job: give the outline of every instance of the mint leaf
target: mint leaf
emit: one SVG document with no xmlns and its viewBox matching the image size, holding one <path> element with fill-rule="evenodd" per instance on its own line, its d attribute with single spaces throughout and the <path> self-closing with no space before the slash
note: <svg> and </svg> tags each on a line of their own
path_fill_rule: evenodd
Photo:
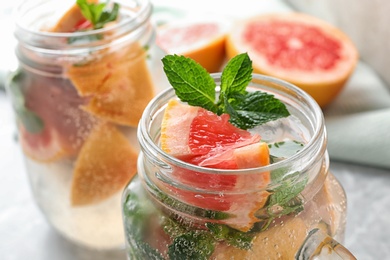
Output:
<svg viewBox="0 0 390 260">
<path fill-rule="evenodd" d="M 294 155 L 304 148 L 304 143 L 295 140 L 291 140 L 287 140 L 273 143 L 269 143 L 268 146 L 270 151 L 271 159 L 275 162 L 285 159 Z"/>
<path fill-rule="evenodd" d="M 116 20 L 119 12 L 119 4 L 115 3 L 114 4 L 112 10 L 105 10 L 108 4 L 104 3 L 88 3 L 87 0 L 77 0 L 77 2 L 76 2 L 80 9 L 83 16 L 93 24 L 94 28 L 94 29 L 98 29 L 103 28 L 105 24 Z"/>
<path fill-rule="evenodd" d="M 191 59 L 176 55 L 167 55 L 162 60 L 164 66 L 163 69 L 167 76 L 170 83 L 175 90 L 176 94 L 180 99 L 181 101 L 186 102 L 190 105 L 195 106 L 199 106 L 215 113 L 218 111 L 215 101 L 216 95 L 215 89 L 216 85 L 213 79 L 203 67 Z"/>
<path fill-rule="evenodd" d="M 42 119 L 34 112 L 28 109 L 25 104 L 25 98 L 23 93 L 21 89 L 20 89 L 23 84 L 26 75 L 20 71 L 16 71 L 12 76 L 10 83 L 9 88 L 11 95 L 12 104 L 16 114 L 21 123 L 28 132 L 33 134 L 37 134 L 41 132 L 44 128 L 44 123 Z"/>
<path fill-rule="evenodd" d="M 225 94 L 228 98 L 231 94 L 244 93 L 247 86 L 252 78 L 252 74 L 253 70 L 252 66 L 252 62 L 247 54 L 243 53 L 238 55 L 230 60 L 224 69 L 221 76 L 221 92 Z"/>
<path fill-rule="evenodd" d="M 241 129 L 248 129 L 258 125 L 290 115 L 284 103 L 277 99 L 272 95 L 259 91 L 251 92 L 247 92 L 246 88 L 252 78 L 252 62 L 246 52 L 238 55 L 229 61 L 222 73 L 221 78 L 221 89 L 217 104 L 215 103 L 216 85 L 213 79 L 203 67 L 191 59 L 183 56 L 173 55 L 168 55 L 163 58 L 164 70 L 170 83 L 181 101 L 186 102 L 190 105 L 202 107 L 219 115 L 227 112 L 230 116 L 230 122 Z"/>
<path fill-rule="evenodd" d="M 229 99 L 230 106 L 229 110 L 233 110 L 236 112 L 229 114 L 231 115 L 230 122 L 235 125 L 242 129 L 249 129 L 262 124 L 281 118 L 286 117 L 290 115 L 285 105 L 279 100 L 274 97 L 274 96 L 264 92 L 257 91 L 255 92 L 247 92 L 244 94 L 239 94 L 231 95 Z"/>
<path fill-rule="evenodd" d="M 306 186 L 308 181 L 308 177 L 306 176 L 301 180 L 298 179 L 301 177 L 299 172 L 294 173 L 286 176 L 284 169 L 279 169 L 271 172 L 271 179 L 282 184 L 274 189 L 269 197 L 266 208 L 267 214 L 269 217 L 267 222 L 264 226 L 265 230 L 274 219 L 281 216 L 299 212 L 299 211 L 303 210 L 303 202 L 299 195 L 303 190 Z"/>
<path fill-rule="evenodd" d="M 244 250 L 249 250 L 252 246 L 252 241 L 254 237 L 254 233 L 247 233 L 239 231 L 228 226 L 214 223 L 206 223 L 206 227 L 210 230 L 214 238 L 218 241 L 226 241 L 228 244 Z"/>
<path fill-rule="evenodd" d="M 215 242 L 209 232 L 203 231 L 191 231 L 187 233 L 177 237 L 173 241 L 173 242 L 168 248 L 168 253 L 169 259 L 203 260 L 207 260 L 213 252 L 215 247 Z"/>
</svg>

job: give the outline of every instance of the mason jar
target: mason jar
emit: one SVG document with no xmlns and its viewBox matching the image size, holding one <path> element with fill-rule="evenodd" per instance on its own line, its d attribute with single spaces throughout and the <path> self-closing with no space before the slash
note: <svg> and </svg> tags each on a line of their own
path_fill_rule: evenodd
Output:
<svg viewBox="0 0 390 260">
<path fill-rule="evenodd" d="M 141 149 L 138 160 L 138 174 L 129 182 L 123 194 L 123 218 L 128 259 L 326 259 L 331 254 L 342 259 L 355 259 L 345 248 L 335 241 L 343 242 L 346 223 L 346 197 L 342 186 L 328 170 L 329 162 L 326 146 L 326 134 L 322 112 L 313 99 L 296 87 L 283 81 L 253 73 L 252 79 L 246 91 L 263 91 L 273 95 L 284 103 L 291 115 L 286 118 L 276 120 L 254 128 L 249 131 L 259 134 L 269 147 L 271 164 L 262 167 L 236 170 L 208 168 L 187 163 L 164 152 L 160 146 L 161 126 L 168 100 L 178 99 L 173 89 L 166 90 L 152 100 L 143 113 L 138 129 L 138 138 Z M 218 88 L 221 82 L 221 73 L 211 74 Z M 270 180 L 264 187 L 258 184 L 265 180 Z M 182 131 L 183 139 L 186 133 Z"/>
<path fill-rule="evenodd" d="M 118 19 L 99 29 L 93 30 L 73 30 L 68 28 L 80 12 L 74 0 L 65 1 L 43 0 L 26 0 L 17 8 L 15 36 L 17 40 L 16 53 L 19 68 L 9 78 L 7 88 L 15 113 L 18 130 L 18 139 L 24 155 L 25 163 L 35 200 L 50 224 L 63 236 L 76 243 L 94 249 L 105 250 L 125 247 L 121 215 L 121 193 L 126 184 L 136 172 L 136 160 L 138 153 L 138 144 L 136 138 L 136 127 L 144 109 L 153 96 L 163 88 L 164 84 L 159 78 L 162 73 L 161 60 L 162 54 L 155 44 L 155 31 L 150 19 L 152 11 L 151 3 L 147 0 L 120 1 Z M 109 0 L 106 7 L 112 7 L 114 2 Z"/>
</svg>

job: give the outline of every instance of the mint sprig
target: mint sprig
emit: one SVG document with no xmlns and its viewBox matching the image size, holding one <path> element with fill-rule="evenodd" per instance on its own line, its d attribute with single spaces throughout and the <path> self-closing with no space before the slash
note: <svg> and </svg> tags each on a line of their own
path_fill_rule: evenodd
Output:
<svg viewBox="0 0 390 260">
<path fill-rule="evenodd" d="M 183 56 L 173 55 L 167 55 L 162 60 L 164 66 L 163 68 L 168 80 L 174 89 L 176 94 L 182 102 L 187 102 L 189 105 L 202 107 L 219 115 L 226 113 L 230 115 L 230 122 L 241 129 L 249 129 L 262 124 L 281 118 L 286 117 L 290 115 L 284 103 L 277 99 L 272 95 L 262 91 L 249 92 L 245 90 L 252 79 L 252 62 L 247 53 L 242 53 L 231 59 L 222 72 L 219 98 L 216 100 L 216 85 L 212 77 L 202 66 L 191 59 Z"/>
<path fill-rule="evenodd" d="M 176 94 L 182 102 L 186 102 L 190 105 L 195 106 L 199 106 L 215 113 L 218 113 L 218 108 L 215 102 L 216 97 L 215 82 L 206 70 L 193 60 L 183 56 L 173 55 L 167 55 L 162 60 L 164 66 L 163 68 L 167 76 L 170 83 L 175 90 Z"/>
<path fill-rule="evenodd" d="M 115 3 L 114 4 L 111 10 L 107 10 L 107 4 L 105 3 L 90 3 L 86 0 L 77 0 L 77 2 L 76 2 L 80 9 L 84 17 L 91 22 L 94 28 L 95 29 L 99 29 L 104 27 L 104 25 L 117 19 L 120 7 L 119 4 Z"/>
<path fill-rule="evenodd" d="M 44 127 L 44 123 L 42 119 L 34 112 L 28 109 L 26 105 L 26 102 L 24 94 L 20 88 L 24 81 L 26 76 L 22 71 L 18 70 L 11 76 L 11 80 L 9 85 L 9 89 L 11 94 L 12 104 L 18 119 L 27 131 L 28 132 L 34 134 L 38 134 L 43 131 Z"/>
<path fill-rule="evenodd" d="M 264 229 L 268 228 L 269 225 L 274 219 L 284 215 L 288 215 L 290 214 L 297 213 L 303 210 L 303 201 L 298 195 L 303 191 L 307 184 L 308 180 L 307 176 L 302 177 L 299 172 L 295 172 L 290 175 L 286 175 L 285 171 L 283 169 L 279 169 L 271 172 L 271 179 L 282 184 L 273 190 L 272 190 L 266 206 L 266 212 L 268 219 L 263 228 Z"/>
</svg>

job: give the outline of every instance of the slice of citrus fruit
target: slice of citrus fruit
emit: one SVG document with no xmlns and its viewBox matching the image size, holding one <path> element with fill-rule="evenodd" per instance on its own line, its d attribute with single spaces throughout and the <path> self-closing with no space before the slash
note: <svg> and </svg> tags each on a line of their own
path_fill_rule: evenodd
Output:
<svg viewBox="0 0 390 260">
<path fill-rule="evenodd" d="M 225 59 L 225 38 L 228 27 L 227 23 L 220 20 L 212 20 L 208 19 L 204 20 L 192 19 L 188 19 L 184 20 L 175 20 L 157 28 L 157 37 L 156 42 L 159 47 L 169 54 L 174 54 L 183 55 L 192 59 L 199 63 L 209 72 L 215 72 L 220 71 L 222 65 Z"/>
<path fill-rule="evenodd" d="M 41 162 L 49 162 L 54 161 L 68 154 L 64 149 L 61 143 L 57 133 L 54 128 L 50 127 L 46 125 L 41 132 L 37 133 L 29 133 L 22 124 L 19 124 L 19 138 L 22 149 L 25 155 L 34 160 Z"/>
<path fill-rule="evenodd" d="M 20 85 L 24 92 L 19 98 L 22 98 L 24 102 L 22 112 L 17 114 L 25 119 L 20 122 L 20 141 L 26 155 L 35 160 L 42 162 L 49 162 L 66 157 L 72 157 L 76 155 L 90 131 L 98 120 L 78 107 L 85 103 L 84 99 L 79 97 L 76 91 L 70 83 L 57 78 L 45 77 L 32 74 L 23 74 L 23 80 Z M 29 126 L 21 124 L 35 122 L 38 118 L 42 125 L 42 130 L 34 132 L 28 132 Z"/>
<path fill-rule="evenodd" d="M 308 230 L 304 221 L 299 218 L 293 218 L 279 223 L 265 231 L 258 233 L 253 240 L 251 250 L 245 250 L 223 244 L 218 244 L 213 254 L 210 258 L 219 260 L 226 259 L 244 259 L 248 260 L 267 259 L 295 259 L 295 255 L 306 237 Z"/>
<path fill-rule="evenodd" d="M 135 174 L 136 170 L 137 152 L 132 147 L 126 138 L 115 126 L 108 124 L 103 124 L 96 127 L 84 144 L 75 163 L 73 180 L 71 190 L 71 203 L 75 206 L 97 203 L 111 196 L 120 191 Z"/>
<path fill-rule="evenodd" d="M 145 107 L 154 95 L 154 88 L 152 79 L 146 63 L 146 52 L 138 43 L 134 43 L 121 50 L 117 50 L 111 53 L 101 53 L 102 57 L 83 65 L 75 66 L 71 66 L 68 70 L 68 76 L 77 89 L 80 96 L 90 97 L 90 102 L 83 108 L 88 112 L 98 117 L 123 125 L 136 126 L 140 118 Z"/>
<path fill-rule="evenodd" d="M 254 72 L 270 75 L 290 82 L 300 87 L 307 92 L 323 107 L 330 103 L 339 93 L 354 70 L 358 57 L 358 53 L 354 45 L 346 35 L 335 27 L 322 20 L 300 13 L 277 13 L 252 17 L 235 23 L 227 37 L 226 44 L 228 59 L 240 53 L 247 51 L 253 62 Z"/>
<path fill-rule="evenodd" d="M 186 162 L 204 167 L 218 169 L 239 169 L 254 168 L 270 164 L 268 145 L 260 141 L 260 137 L 238 128 L 230 124 L 228 115 L 219 116 L 202 108 L 189 106 L 172 99 L 168 104 L 163 117 L 161 133 L 161 146 L 163 151 Z M 247 231 L 258 221 L 255 216 L 255 212 L 264 206 L 268 197 L 269 193 L 263 189 L 270 183 L 270 172 L 263 172 L 247 174 L 243 173 L 226 173 L 221 172 L 209 173 L 190 170 L 178 166 L 173 168 L 173 178 L 190 189 L 181 189 L 174 187 L 168 187 L 174 192 L 177 199 L 194 206 L 206 209 L 230 213 L 231 218 L 223 220 L 223 223 L 240 230 Z M 242 192 L 251 188 L 254 192 Z M 203 190 L 203 192 L 194 191 L 195 189 Z"/>
</svg>

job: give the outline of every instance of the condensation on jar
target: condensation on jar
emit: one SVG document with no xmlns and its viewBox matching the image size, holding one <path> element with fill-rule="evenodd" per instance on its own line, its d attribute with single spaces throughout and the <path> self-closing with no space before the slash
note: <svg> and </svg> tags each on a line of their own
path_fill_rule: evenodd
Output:
<svg viewBox="0 0 390 260">
<path fill-rule="evenodd" d="M 114 249 L 123 247 L 124 243 L 121 216 L 121 192 L 126 184 L 136 171 L 136 160 L 139 148 L 136 138 L 136 128 L 144 109 L 149 101 L 164 88 L 160 61 L 162 54 L 155 45 L 155 31 L 150 19 L 152 11 L 151 3 L 147 0 L 120 1 L 118 18 L 97 30 L 75 30 L 75 24 L 85 20 L 76 6 L 76 1 L 26 0 L 18 7 L 15 34 L 17 40 L 16 53 L 18 60 L 18 69 L 8 78 L 7 89 L 14 109 L 20 145 L 23 151 L 27 170 L 35 200 L 51 225 L 61 234 L 75 243 L 95 249 Z M 107 3 L 107 10 L 114 8 L 114 1 Z"/>
<path fill-rule="evenodd" d="M 343 241 L 346 217 L 346 200 L 344 191 L 340 184 L 328 170 L 329 161 L 326 146 L 326 135 L 322 113 L 317 104 L 306 94 L 297 88 L 285 82 L 269 77 L 254 74 L 248 91 L 261 90 L 274 95 L 285 103 L 292 117 L 273 122 L 252 131 L 258 131 L 266 143 L 271 147 L 276 144 L 280 146 L 289 138 L 298 139 L 304 145 L 297 153 L 287 152 L 288 156 L 267 166 L 243 170 L 222 170 L 200 167 L 184 162 L 165 153 L 160 147 L 160 134 L 163 115 L 169 100 L 177 98 L 173 90 L 166 90 L 148 105 L 140 122 L 138 134 L 141 150 L 138 161 L 138 174 L 128 185 L 123 195 L 123 217 L 126 236 L 128 259 L 200 259 L 294 259 L 303 245 L 312 230 L 319 230 L 331 238 Z M 270 183 L 260 188 L 258 182 L 270 175 Z M 219 86 L 221 74 L 212 74 L 217 86 Z M 221 181 L 216 186 L 216 180 Z"/>
</svg>

